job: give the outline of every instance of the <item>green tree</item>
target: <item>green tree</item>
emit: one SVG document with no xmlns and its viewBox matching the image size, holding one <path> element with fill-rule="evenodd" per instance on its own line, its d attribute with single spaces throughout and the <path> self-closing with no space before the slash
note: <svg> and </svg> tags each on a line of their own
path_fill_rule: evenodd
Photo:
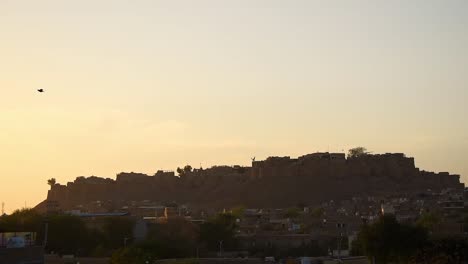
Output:
<svg viewBox="0 0 468 264">
<path fill-rule="evenodd" d="M 127 218 L 115 217 L 109 217 L 104 220 L 103 229 L 102 227 L 104 238 L 104 243 L 107 248 L 111 249 L 115 249 L 119 248 L 123 246 L 125 240 L 132 238 L 132 234 L 134 225 L 135 225 L 135 221 L 131 219 Z"/>
<path fill-rule="evenodd" d="M 47 250 L 63 254 L 69 254 L 82 255 L 86 251 L 96 246 L 89 243 L 88 231 L 82 219 L 76 216 L 68 215 L 56 215 L 49 218 L 48 223 L 48 237 Z"/>
<path fill-rule="evenodd" d="M 42 235 L 44 228 L 44 220 L 43 216 L 39 214 L 36 210 L 24 208 L 25 209 L 16 210 L 11 214 L 0 218 L 0 232 L 37 232 L 36 243 L 41 243 Z"/>
<path fill-rule="evenodd" d="M 409 263 L 414 264 L 423 264 L 427 263 L 436 264 L 468 263 L 468 238 L 459 238 L 447 237 L 449 238 L 437 239 L 432 241 L 425 247 L 421 249 L 410 259 Z"/>
<path fill-rule="evenodd" d="M 285 253 L 282 257 L 289 257 L 291 256 L 296 257 L 309 256 L 313 257 L 324 256 L 328 253 L 326 248 L 322 246 L 320 246 L 318 242 L 310 241 L 312 242 L 307 243 L 303 243 L 301 246 L 287 249 Z"/>
<path fill-rule="evenodd" d="M 236 217 L 231 214 L 219 214 L 219 215 L 211 219 L 207 222 L 201 225 L 200 230 L 200 240 L 209 250 L 216 251 L 220 250 L 220 243 L 222 246 L 223 250 L 229 250 L 237 248 L 237 242 L 235 238 L 236 222 Z"/>
<path fill-rule="evenodd" d="M 244 215 L 245 211 L 245 207 L 243 206 L 238 206 L 231 209 L 231 211 L 233 216 L 237 218 L 242 218 Z"/>
<path fill-rule="evenodd" d="M 285 214 L 286 217 L 291 218 L 296 218 L 300 216 L 301 212 L 301 210 L 300 209 L 296 207 L 291 207 L 293 208 L 288 208 Z"/>
<path fill-rule="evenodd" d="M 150 227 L 146 241 L 142 242 L 138 246 L 145 251 L 151 252 L 159 258 L 179 258 L 195 256 L 196 254 L 198 237 L 199 231 L 198 226 L 182 218 L 170 219 L 167 223 L 154 225 Z"/>
<path fill-rule="evenodd" d="M 423 213 L 419 218 L 417 222 L 417 226 L 418 225 L 432 231 L 435 226 L 440 223 L 441 219 L 440 216 L 434 213 Z"/>
<path fill-rule="evenodd" d="M 111 257 L 110 263 L 113 264 L 140 264 L 153 263 L 154 257 L 152 254 L 138 247 L 133 246 L 131 247 L 122 248 L 114 252 Z"/>
<path fill-rule="evenodd" d="M 319 207 L 320 208 L 315 208 L 311 213 L 311 214 L 313 217 L 318 218 L 322 217 L 325 212 L 325 210 L 323 208 Z"/>
<path fill-rule="evenodd" d="M 390 215 L 386 215 L 381 217 L 378 221 L 371 225 L 365 226 L 358 236 L 358 241 L 353 245 L 359 245 L 362 247 L 362 251 L 370 258 L 375 258 L 377 263 L 385 263 L 406 261 L 420 249 L 424 247 L 427 243 L 427 232 L 423 227 L 408 225 L 403 225 L 397 222 L 394 216 Z"/>
</svg>

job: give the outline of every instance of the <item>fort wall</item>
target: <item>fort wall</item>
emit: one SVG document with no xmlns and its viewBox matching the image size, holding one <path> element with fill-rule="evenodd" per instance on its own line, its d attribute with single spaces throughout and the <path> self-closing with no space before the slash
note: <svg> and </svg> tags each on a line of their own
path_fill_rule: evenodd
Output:
<svg viewBox="0 0 468 264">
<path fill-rule="evenodd" d="M 173 171 L 158 171 L 153 176 L 140 173 L 119 173 L 115 180 L 96 177 L 78 177 L 74 182 L 70 182 L 65 185 L 55 184 L 48 193 L 47 200 L 58 201 L 61 207 L 68 209 L 94 201 L 111 202 L 117 205 L 134 201 L 146 200 L 162 202 L 177 202 L 203 206 L 227 206 L 231 205 L 260 206 L 291 206 L 299 202 L 314 203 L 329 199 L 338 199 L 364 193 L 392 193 L 404 191 L 413 192 L 430 189 L 435 191 L 450 188 L 456 189 L 463 188 L 464 184 L 460 183 L 460 176 L 444 172 L 437 173 L 422 171 L 415 167 L 415 160 L 400 153 L 393 154 L 367 155 L 347 159 L 343 153 L 313 153 L 296 158 L 284 157 L 271 157 L 261 161 L 253 161 L 251 167 L 233 166 L 217 166 L 206 169 L 195 169 L 177 177 Z"/>
</svg>

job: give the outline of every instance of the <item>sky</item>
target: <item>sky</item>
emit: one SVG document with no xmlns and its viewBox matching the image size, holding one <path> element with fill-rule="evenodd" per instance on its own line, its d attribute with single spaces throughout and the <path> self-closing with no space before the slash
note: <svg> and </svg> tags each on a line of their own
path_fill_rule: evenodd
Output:
<svg viewBox="0 0 468 264">
<path fill-rule="evenodd" d="M 318 151 L 346 152 L 350 147 L 363 146 L 376 153 L 403 152 L 416 159 L 417 168 L 433 171 L 447 171 L 462 175 L 462 181 L 468 184 L 468 71 L 468 1 L 403 0 L 387 1 L 372 0 L 338 1 L 290 0 L 286 1 L 270 0 L 125 1 L 111 0 L 50 1 L 0 0 L 0 202 L 4 202 L 6 213 L 25 206 L 31 207 L 45 199 L 49 188 L 46 180 L 53 177 L 63 185 L 79 176 L 97 176 L 114 178 L 120 171 L 152 173 L 160 169 L 175 170 L 178 166 L 249 165 L 252 156 L 259 160 L 271 156 L 297 156 Z M 47 90 L 42 94 L 35 92 L 40 88 Z"/>
</svg>

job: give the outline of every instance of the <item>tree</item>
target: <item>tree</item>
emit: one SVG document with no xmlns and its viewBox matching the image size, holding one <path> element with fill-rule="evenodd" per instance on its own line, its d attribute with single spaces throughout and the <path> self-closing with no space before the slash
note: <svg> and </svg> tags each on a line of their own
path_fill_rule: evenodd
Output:
<svg viewBox="0 0 468 264">
<path fill-rule="evenodd" d="M 113 217 L 109 217 L 104 219 L 104 223 L 102 228 L 104 233 L 105 240 L 105 244 L 108 248 L 112 249 L 116 249 L 120 247 L 124 244 L 124 240 L 132 237 L 132 233 L 135 221 L 127 218 Z"/>
<path fill-rule="evenodd" d="M 180 177 L 181 176 L 184 175 L 184 170 L 179 167 L 178 166 L 176 171 Z"/>
<path fill-rule="evenodd" d="M 296 207 L 291 207 L 293 208 L 288 208 L 285 214 L 286 217 L 289 218 L 295 218 L 299 217 L 301 213 L 300 214 L 301 210 L 300 209 Z"/>
<path fill-rule="evenodd" d="M 183 166 L 185 167 L 183 168 L 178 167 L 177 170 L 176 170 L 179 176 L 184 176 L 191 172 L 192 172 L 193 169 L 191 165 L 185 165 L 187 166 Z"/>
<path fill-rule="evenodd" d="M 200 240 L 209 250 L 218 251 L 220 242 L 221 240 L 224 249 L 233 249 L 237 246 L 237 242 L 235 238 L 236 221 L 236 217 L 231 214 L 221 214 L 201 225 L 200 230 Z"/>
<path fill-rule="evenodd" d="M 49 179 L 47 180 L 47 184 L 51 186 L 51 187 L 55 185 L 56 183 L 56 179 L 54 178 Z"/>
<path fill-rule="evenodd" d="M 423 248 L 427 243 L 427 231 L 422 227 L 410 225 L 405 225 L 398 223 L 394 216 L 390 215 L 384 215 L 375 223 L 369 226 L 365 226 L 358 236 L 358 241 L 354 244 L 362 246 L 362 251 L 370 258 L 375 258 L 377 263 L 383 263 L 407 261 L 412 256 L 421 248 Z"/>
<path fill-rule="evenodd" d="M 133 263 L 137 264 L 142 263 L 154 263 L 151 261 L 155 258 L 150 253 L 146 252 L 142 249 L 137 247 L 125 247 L 127 248 L 122 248 L 114 252 L 111 257 L 110 262 L 112 264 L 124 264 Z"/>
<path fill-rule="evenodd" d="M 417 222 L 418 225 L 432 231 L 435 226 L 440 223 L 441 219 L 439 218 L 441 217 L 434 213 L 425 213 L 421 215 Z"/>
<path fill-rule="evenodd" d="M 76 216 L 68 215 L 57 215 L 49 218 L 48 238 L 47 249 L 61 254 L 76 254 L 84 251 L 89 248 L 94 248 L 94 246 L 89 243 L 88 231 L 82 219 Z"/>
<path fill-rule="evenodd" d="M 245 211 L 245 207 L 243 206 L 238 206 L 236 207 L 235 207 L 231 209 L 231 213 L 234 217 L 238 218 L 242 218 L 244 215 Z"/>
<path fill-rule="evenodd" d="M 24 208 L 26 209 L 16 210 L 11 214 L 0 218 L 0 232 L 38 232 L 37 242 L 41 242 L 40 237 L 43 227 L 43 218 L 38 212 L 33 209 L 28 209 Z"/>
<path fill-rule="evenodd" d="M 365 147 L 357 147 L 349 149 L 348 153 L 348 157 L 350 158 L 354 158 L 364 156 L 369 154 L 369 153 Z"/>
<path fill-rule="evenodd" d="M 433 240 L 425 247 L 421 249 L 410 259 L 409 263 L 414 264 L 421 264 L 430 263 L 441 264 L 464 263 L 468 263 L 468 239 L 466 238 L 447 237 L 447 238 Z"/>
<path fill-rule="evenodd" d="M 184 170 L 185 175 L 186 174 L 192 172 L 192 168 L 193 169 L 191 165 L 186 165 L 183 170 Z"/>
<path fill-rule="evenodd" d="M 48 226 L 47 250 L 62 253 L 69 253 L 74 254 L 78 253 L 87 254 L 102 241 L 101 236 L 93 235 L 94 240 L 91 239 L 90 232 L 86 227 L 84 223 L 79 217 L 68 215 L 54 215 L 46 218 L 33 209 L 24 209 L 20 210 L 16 210 L 13 214 L 0 218 L 0 232 L 36 232 L 36 245 L 43 245 L 45 230 L 45 223 L 47 220 Z"/>
<path fill-rule="evenodd" d="M 169 219 L 168 223 L 152 225 L 148 233 L 147 240 L 137 246 L 147 252 L 151 252 L 159 258 L 181 258 L 195 256 L 199 231 L 198 226 L 182 218 Z"/>
<path fill-rule="evenodd" d="M 311 213 L 312 216 L 316 218 L 319 218 L 323 216 L 325 212 L 325 210 L 323 208 L 319 207 L 320 208 L 315 208 Z"/>
</svg>

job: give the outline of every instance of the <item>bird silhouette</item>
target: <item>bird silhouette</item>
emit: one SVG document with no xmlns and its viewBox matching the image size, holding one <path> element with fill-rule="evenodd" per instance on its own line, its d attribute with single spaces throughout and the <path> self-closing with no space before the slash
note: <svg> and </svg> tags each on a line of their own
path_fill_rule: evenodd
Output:
<svg viewBox="0 0 468 264">
<path fill-rule="evenodd" d="M 39 89 L 37 90 L 39 93 L 43 93 L 44 91 L 44 89 Z"/>
</svg>

